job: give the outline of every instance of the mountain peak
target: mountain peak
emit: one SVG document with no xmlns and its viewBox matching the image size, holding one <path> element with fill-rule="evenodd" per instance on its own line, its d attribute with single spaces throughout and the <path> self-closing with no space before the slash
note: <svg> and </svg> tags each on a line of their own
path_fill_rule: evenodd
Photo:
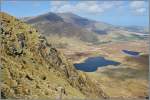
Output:
<svg viewBox="0 0 150 100">
<path fill-rule="evenodd" d="M 56 13 L 58 14 L 62 14 L 73 15 L 77 15 L 71 12 L 65 12 L 63 13 Z"/>
<path fill-rule="evenodd" d="M 49 22 L 56 22 L 60 21 L 63 22 L 63 19 L 61 17 L 54 13 L 50 12 L 48 12 L 48 13 L 37 16 L 26 21 L 30 23 L 36 22 L 40 22 L 42 21 Z"/>
</svg>

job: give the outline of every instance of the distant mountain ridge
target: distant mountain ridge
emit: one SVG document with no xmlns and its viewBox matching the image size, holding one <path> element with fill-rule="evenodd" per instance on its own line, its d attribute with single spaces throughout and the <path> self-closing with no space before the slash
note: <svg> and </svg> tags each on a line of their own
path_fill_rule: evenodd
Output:
<svg viewBox="0 0 150 100">
<path fill-rule="evenodd" d="M 57 21 L 55 22 L 59 21 L 63 21 L 63 19 L 59 16 L 57 14 L 53 13 L 49 12 L 51 13 L 43 14 L 45 15 L 40 15 L 36 17 L 34 17 L 28 20 L 28 18 L 27 21 L 30 21 L 28 22 L 33 23 L 39 21 Z"/>
<path fill-rule="evenodd" d="M 72 13 L 57 13 L 57 15 L 61 16 L 64 20 L 66 22 L 71 23 L 86 29 L 96 33 L 101 34 L 99 33 L 107 30 L 114 29 L 115 27 L 113 25 L 102 22 L 100 22 L 92 20 L 82 17 L 79 16 Z"/>
<path fill-rule="evenodd" d="M 146 34 L 150 33 L 149 32 L 149 31 L 148 27 L 138 26 L 125 26 L 127 27 L 122 27 L 123 29 L 128 31 L 141 33 Z"/>
<path fill-rule="evenodd" d="M 145 34 L 145 30 L 141 28 L 137 27 L 122 27 L 116 26 L 102 22 L 100 22 L 81 17 L 75 14 L 71 13 L 56 13 L 48 12 L 50 13 L 43 14 L 35 17 L 29 18 L 24 19 L 24 21 L 30 24 L 31 24 L 44 34 L 46 35 L 55 34 L 60 35 L 58 36 L 76 37 L 84 41 L 89 42 L 94 42 L 98 41 L 98 36 L 99 38 L 102 34 L 103 35 L 110 37 L 115 37 L 111 35 L 112 33 L 119 38 L 121 34 L 121 38 L 135 37 L 141 39 L 141 34 Z M 114 34 L 115 33 L 117 34 Z"/>
<path fill-rule="evenodd" d="M 42 33 L 46 35 L 52 34 L 56 34 L 60 36 L 75 37 L 73 36 L 77 37 L 82 40 L 88 42 L 94 42 L 97 38 L 96 34 L 93 32 L 91 35 L 91 32 L 81 27 L 65 21 L 64 20 L 62 17 L 57 14 L 53 13 L 49 12 L 51 13 L 48 13 L 34 17 L 28 20 L 25 20 L 25 22 L 26 22 L 33 25 L 35 27 Z"/>
</svg>

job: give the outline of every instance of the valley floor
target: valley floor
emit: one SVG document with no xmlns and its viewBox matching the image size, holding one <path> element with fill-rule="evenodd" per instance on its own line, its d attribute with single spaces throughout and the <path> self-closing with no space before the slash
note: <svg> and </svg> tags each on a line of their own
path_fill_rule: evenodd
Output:
<svg viewBox="0 0 150 100">
<path fill-rule="evenodd" d="M 102 56 L 106 58 L 107 59 L 113 60 L 121 63 L 120 65 L 116 66 L 111 65 L 104 67 L 99 67 L 97 71 L 95 72 L 86 72 L 92 80 L 96 82 L 102 89 L 104 93 L 110 97 L 132 97 L 144 98 L 148 96 L 148 87 L 149 89 L 148 82 L 148 43 L 145 41 L 131 41 L 129 42 L 115 42 L 104 44 L 93 46 L 89 45 L 85 47 L 87 48 L 82 48 L 82 50 L 78 49 L 79 50 L 71 50 L 71 48 L 66 50 L 67 49 L 61 49 L 61 51 L 63 51 L 67 57 L 71 59 L 74 63 L 78 63 L 82 62 L 87 58 L 93 56 Z M 135 51 L 142 52 L 142 53 L 139 59 L 136 59 L 128 57 L 123 53 L 122 52 L 123 49 Z"/>
</svg>

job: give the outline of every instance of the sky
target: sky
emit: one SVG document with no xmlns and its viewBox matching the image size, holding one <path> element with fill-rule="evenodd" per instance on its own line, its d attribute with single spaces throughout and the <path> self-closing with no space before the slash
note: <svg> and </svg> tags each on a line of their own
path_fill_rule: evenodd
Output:
<svg viewBox="0 0 150 100">
<path fill-rule="evenodd" d="M 148 1 L 139 1 L 117 0 L 119 1 L 112 0 L 104 1 L 106 0 L 90 1 L 74 0 L 66 1 L 62 1 L 42 0 L 1 0 L 1 11 L 2 11 L 17 17 L 24 17 L 35 16 L 49 12 L 62 13 L 67 12 L 71 12 L 80 16 L 90 19 L 94 20 L 108 23 L 113 25 L 126 26 L 148 26 L 149 20 Z"/>
</svg>

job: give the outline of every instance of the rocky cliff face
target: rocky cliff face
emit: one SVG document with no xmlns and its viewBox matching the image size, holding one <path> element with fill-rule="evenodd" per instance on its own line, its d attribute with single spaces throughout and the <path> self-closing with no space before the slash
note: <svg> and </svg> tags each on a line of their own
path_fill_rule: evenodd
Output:
<svg viewBox="0 0 150 100">
<path fill-rule="evenodd" d="M 1 94 L 2 98 L 52 98 L 59 97 L 68 98 L 77 97 L 81 98 L 90 97 L 92 98 L 103 97 L 105 96 L 102 92 L 100 88 L 90 79 L 88 78 L 86 74 L 77 71 L 74 67 L 63 55 L 63 54 L 53 47 L 51 44 L 47 43 L 47 42 L 46 38 L 38 33 L 37 30 L 13 17 L 5 13 L 0 12 L 1 20 L 1 32 L 0 37 L 1 49 L 0 47 L 1 55 L 1 90 Z"/>
</svg>

